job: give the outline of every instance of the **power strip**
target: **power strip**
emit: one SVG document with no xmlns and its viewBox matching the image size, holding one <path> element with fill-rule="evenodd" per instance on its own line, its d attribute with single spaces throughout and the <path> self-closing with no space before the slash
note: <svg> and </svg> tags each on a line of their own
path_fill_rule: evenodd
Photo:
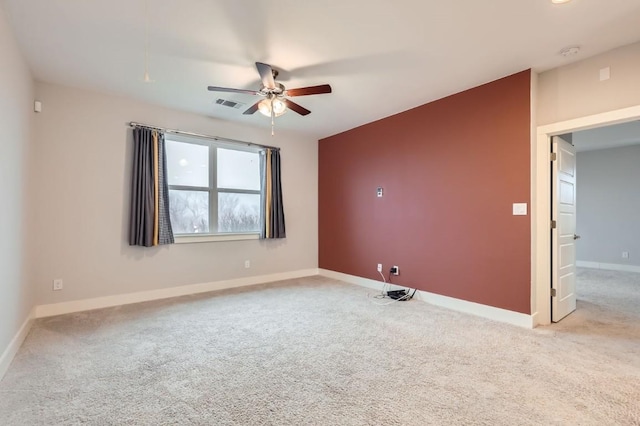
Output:
<svg viewBox="0 0 640 426">
<path fill-rule="evenodd" d="M 395 299 L 401 301 L 409 300 L 412 297 L 408 297 L 409 293 L 405 290 L 389 290 L 391 291 L 387 291 L 387 296 L 392 299 Z"/>
</svg>

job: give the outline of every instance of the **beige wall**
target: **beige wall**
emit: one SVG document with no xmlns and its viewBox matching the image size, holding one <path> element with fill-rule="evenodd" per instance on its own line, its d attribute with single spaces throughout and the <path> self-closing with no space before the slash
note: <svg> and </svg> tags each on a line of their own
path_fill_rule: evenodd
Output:
<svg viewBox="0 0 640 426">
<path fill-rule="evenodd" d="M 537 119 L 538 126 L 633 106 L 640 105 L 640 43 L 631 44 L 585 60 L 544 72 L 539 75 Z M 611 79 L 601 82 L 599 78 L 601 68 L 611 67 Z"/>
<path fill-rule="evenodd" d="M 38 304 L 44 304 L 208 282 L 317 267 L 317 140 L 277 129 L 273 139 L 268 128 L 256 128 L 163 108 L 119 97 L 38 82 L 36 86 L 37 97 L 43 102 L 43 112 L 36 117 L 35 131 L 36 139 L 34 195 L 38 206 L 38 213 L 33 225 L 38 238 L 33 261 Z M 134 121 L 282 147 L 283 187 L 288 239 L 278 241 L 247 241 L 183 244 L 153 248 L 129 247 L 127 240 L 132 131 L 125 124 Z M 64 278 L 64 291 L 53 292 L 50 287 L 54 278 Z M 251 260 L 251 269 L 244 269 L 244 260 Z"/>
<path fill-rule="evenodd" d="M 33 81 L 29 70 L 19 51 L 10 29 L 3 11 L 0 6 L 0 174 L 0 358 L 27 318 L 33 305 L 32 293 L 27 273 L 25 239 L 28 218 L 27 192 L 33 111 Z"/>
</svg>

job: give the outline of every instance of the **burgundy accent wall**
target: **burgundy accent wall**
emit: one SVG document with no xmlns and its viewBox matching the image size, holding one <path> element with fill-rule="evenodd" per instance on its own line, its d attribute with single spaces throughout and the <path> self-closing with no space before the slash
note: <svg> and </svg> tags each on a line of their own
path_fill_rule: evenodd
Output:
<svg viewBox="0 0 640 426">
<path fill-rule="evenodd" d="M 426 291 L 518 312 L 530 314 L 530 216 L 512 216 L 512 203 L 530 203 L 530 70 L 513 75 L 319 141 L 319 268 L 380 280 L 376 265 L 383 262 L 385 277 L 392 265 L 399 265 L 401 275 L 392 277 L 392 282 Z M 384 187 L 384 197 L 376 197 L 377 186 Z"/>
</svg>

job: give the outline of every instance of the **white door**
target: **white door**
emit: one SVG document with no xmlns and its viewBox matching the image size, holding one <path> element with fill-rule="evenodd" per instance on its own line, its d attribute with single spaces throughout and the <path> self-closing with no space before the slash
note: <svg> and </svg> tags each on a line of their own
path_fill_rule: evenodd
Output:
<svg viewBox="0 0 640 426">
<path fill-rule="evenodd" d="M 576 241 L 579 237 L 575 234 L 576 230 L 576 158 L 574 146 L 557 136 L 553 140 L 553 152 L 557 156 L 552 165 L 552 218 L 556 225 L 552 232 L 552 321 L 557 322 L 572 312 L 576 309 L 576 296 L 575 292 L 576 276 Z"/>
</svg>

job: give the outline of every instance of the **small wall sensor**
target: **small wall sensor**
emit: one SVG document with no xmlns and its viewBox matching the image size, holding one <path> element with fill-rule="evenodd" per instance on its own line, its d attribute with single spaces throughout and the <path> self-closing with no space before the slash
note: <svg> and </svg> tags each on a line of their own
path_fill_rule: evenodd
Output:
<svg viewBox="0 0 640 426">
<path fill-rule="evenodd" d="M 35 101 L 34 104 L 34 112 L 38 113 L 42 112 L 42 102 L 40 101 Z"/>
<path fill-rule="evenodd" d="M 382 197 L 383 195 L 383 189 L 382 187 L 378 187 L 377 190 L 377 197 Z"/>
</svg>

